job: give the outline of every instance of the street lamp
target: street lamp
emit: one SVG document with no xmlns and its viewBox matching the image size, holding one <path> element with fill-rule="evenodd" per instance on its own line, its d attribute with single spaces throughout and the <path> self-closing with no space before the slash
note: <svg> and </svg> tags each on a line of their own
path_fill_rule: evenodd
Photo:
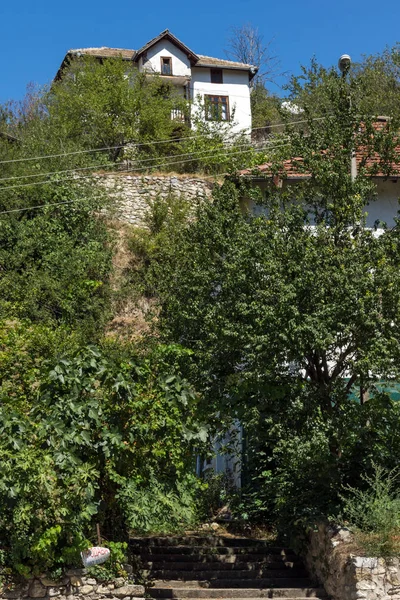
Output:
<svg viewBox="0 0 400 600">
<path fill-rule="evenodd" d="M 345 78 L 349 71 L 351 66 L 351 58 L 349 54 L 344 54 L 339 57 L 338 63 L 338 67 L 341 73 L 343 78 Z M 353 147 L 351 150 L 351 178 L 353 183 L 357 176 L 357 170 L 356 153 Z M 351 95 L 349 96 L 350 102 L 350 109 L 351 107 Z"/>
<path fill-rule="evenodd" d="M 350 55 L 346 54 L 342 54 L 338 61 L 338 66 L 343 76 L 346 76 L 350 68 L 351 64 L 351 59 Z"/>
</svg>

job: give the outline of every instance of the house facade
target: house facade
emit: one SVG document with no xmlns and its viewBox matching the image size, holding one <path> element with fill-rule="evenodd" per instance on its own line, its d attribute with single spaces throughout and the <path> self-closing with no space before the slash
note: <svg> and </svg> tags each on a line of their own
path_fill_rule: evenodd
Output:
<svg viewBox="0 0 400 600">
<path fill-rule="evenodd" d="M 172 34 L 169 30 L 165 30 L 138 50 L 101 47 L 102 48 L 82 48 L 69 50 L 63 60 L 55 79 L 61 79 L 71 61 L 82 56 L 91 56 L 101 61 L 111 58 L 120 57 L 139 72 L 158 74 L 174 86 L 185 99 L 191 102 L 192 117 L 199 110 L 207 121 L 231 123 L 233 132 L 251 131 L 251 107 L 250 103 L 251 81 L 258 70 L 255 66 L 243 63 L 206 56 L 195 53 Z"/>
<path fill-rule="evenodd" d="M 389 177 L 377 176 L 372 178 L 376 188 L 376 199 L 366 204 L 364 210 L 366 218 L 366 226 L 372 229 L 383 230 L 384 227 L 392 228 L 395 224 L 395 218 L 399 217 L 400 181 L 400 174 Z M 252 184 L 260 189 L 263 197 L 273 178 L 263 173 L 261 168 L 260 176 L 255 174 L 251 176 Z M 299 183 L 304 177 L 304 175 L 292 173 L 289 169 L 286 175 L 278 184 L 285 189 L 289 189 Z M 247 198 L 242 198 L 242 205 L 248 209 L 252 214 L 259 215 L 265 213 L 265 207 L 256 203 L 253 199 Z"/>
<path fill-rule="evenodd" d="M 380 156 L 376 152 L 368 153 L 366 149 L 360 146 L 354 153 L 354 177 L 363 169 L 367 169 L 375 187 L 375 198 L 370 202 L 366 201 L 364 207 L 365 223 L 368 228 L 380 231 L 394 227 L 399 216 L 400 184 L 400 146 L 395 147 L 395 161 L 390 164 L 390 174 L 382 172 Z M 304 166 L 303 157 L 295 157 L 288 160 L 283 161 L 279 174 L 272 174 L 273 166 L 270 162 L 260 165 L 254 169 L 246 169 L 240 172 L 240 176 L 249 178 L 253 186 L 258 187 L 263 198 L 268 188 L 273 184 L 285 190 L 292 190 L 295 196 L 295 187 L 312 176 Z M 248 198 L 242 198 L 242 206 L 248 209 L 253 214 L 261 214 L 265 213 L 265 207 Z M 376 131 L 384 130 L 388 121 L 388 117 L 378 117 L 373 126 Z M 349 173 L 351 167 L 349 158 Z"/>
</svg>

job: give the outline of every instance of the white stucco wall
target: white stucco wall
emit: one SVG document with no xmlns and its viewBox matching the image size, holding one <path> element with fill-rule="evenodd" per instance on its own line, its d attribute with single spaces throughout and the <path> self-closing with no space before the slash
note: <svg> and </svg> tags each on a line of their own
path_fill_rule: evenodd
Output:
<svg viewBox="0 0 400 600">
<path fill-rule="evenodd" d="M 161 57 L 172 57 L 172 76 L 190 77 L 190 97 L 195 102 L 199 95 L 203 101 L 205 95 L 228 96 L 230 119 L 234 122 L 233 133 L 239 132 L 243 130 L 251 131 L 251 117 L 249 73 L 243 70 L 223 69 L 223 83 L 219 84 L 211 83 L 211 72 L 209 67 L 192 67 L 186 54 L 168 40 L 161 40 L 148 50 L 145 59 L 141 58 L 139 62 L 139 70 L 161 73 Z M 196 111 L 195 104 L 192 110 Z"/>
<path fill-rule="evenodd" d="M 168 40 L 161 40 L 147 51 L 147 60 L 141 66 L 146 70 L 161 73 L 161 57 L 172 57 L 172 76 L 190 76 L 190 63 L 188 57 L 178 48 Z"/>
<path fill-rule="evenodd" d="M 375 181 L 377 188 L 377 199 L 366 205 L 365 210 L 366 216 L 366 223 L 367 227 L 374 228 L 377 221 L 385 223 L 389 228 L 395 225 L 394 219 L 398 216 L 400 192 L 400 179 L 387 179 L 389 180 L 376 179 Z M 266 209 L 262 206 L 257 204 L 252 200 L 243 199 L 243 204 L 255 214 L 264 214 Z M 270 182 L 264 181 L 253 183 L 260 188 L 263 194 Z M 284 184 L 294 186 L 297 183 Z M 382 228 L 382 224 L 378 228 Z"/>
<path fill-rule="evenodd" d="M 223 83 L 217 84 L 211 83 L 211 74 L 209 68 L 201 67 L 192 67 L 191 92 L 191 96 L 194 102 L 199 95 L 203 100 L 205 95 L 217 95 L 229 97 L 229 106 L 230 116 L 236 124 L 234 128 L 235 133 L 245 129 L 250 131 L 251 127 L 251 114 L 250 99 L 249 76 L 247 71 L 223 69 Z"/>
<path fill-rule="evenodd" d="M 377 185 L 378 199 L 366 206 L 367 220 L 368 227 L 374 227 L 374 225 L 377 220 L 385 222 L 388 227 L 393 227 L 395 223 L 394 219 L 397 215 L 399 209 L 400 187 L 400 180 L 377 180 Z"/>
</svg>

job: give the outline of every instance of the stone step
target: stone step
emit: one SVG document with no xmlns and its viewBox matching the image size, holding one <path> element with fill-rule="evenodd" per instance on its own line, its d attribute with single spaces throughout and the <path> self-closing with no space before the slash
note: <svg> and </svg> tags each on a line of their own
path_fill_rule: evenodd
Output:
<svg viewBox="0 0 400 600">
<path fill-rule="evenodd" d="M 170 590 L 174 588 L 196 588 L 199 590 L 206 589 L 210 590 L 215 589 L 224 589 L 228 588 L 235 589 L 261 589 L 281 587 L 293 588 L 294 587 L 299 588 L 314 587 L 308 577 L 300 578 L 278 577 L 276 578 L 249 579 L 243 580 L 239 579 L 235 580 L 231 579 L 209 580 L 205 580 L 201 581 L 192 579 L 183 581 L 179 580 L 158 580 L 155 584 L 154 590 L 158 589 L 163 590 Z"/>
<path fill-rule="evenodd" d="M 207 600 L 217 599 L 244 600 L 251 598 L 316 598 L 326 598 L 326 592 L 321 588 L 307 586 L 304 588 L 299 587 L 273 588 L 260 589 L 248 588 L 241 589 L 235 588 L 213 589 L 197 589 L 188 587 L 160 588 L 151 588 L 147 590 L 148 594 L 153 598 L 169 598 L 180 599 L 187 598 Z"/>
<path fill-rule="evenodd" d="M 171 556 L 176 557 L 181 555 L 195 557 L 195 559 L 205 556 L 220 556 L 222 555 L 246 557 L 246 560 L 251 560 L 258 557 L 277 556 L 285 556 L 287 557 L 296 556 L 294 552 L 288 548 L 276 547 L 254 547 L 250 548 L 234 546 L 216 546 L 212 547 L 196 546 L 183 546 L 185 545 L 174 546 L 170 548 L 162 546 L 136 546 L 130 546 L 130 550 L 133 554 L 145 557 L 159 555 Z"/>
<path fill-rule="evenodd" d="M 136 546 L 145 547 L 166 547 L 171 548 L 174 546 L 192 546 L 213 547 L 217 546 L 230 547 L 259 548 L 269 548 L 274 547 L 270 540 L 256 539 L 253 538 L 239 537 L 208 535 L 202 536 L 170 536 L 161 537 L 157 536 L 151 537 L 130 537 L 129 544 L 132 547 Z"/>
<path fill-rule="evenodd" d="M 172 570 L 166 569 L 162 570 L 158 570 L 153 567 L 150 571 L 150 576 L 164 581 L 171 580 L 181 580 L 185 581 L 194 579 L 211 581 L 216 580 L 228 580 L 245 580 L 249 579 L 253 580 L 286 577 L 284 578 L 299 577 L 304 578 L 308 576 L 305 568 L 292 568 L 270 569 L 248 570 L 243 569 L 234 571 L 218 570 Z"/>
<path fill-rule="evenodd" d="M 150 577 L 155 578 L 154 587 L 147 588 L 147 594 L 153 599 L 238 600 L 262 598 L 274 598 L 282 600 L 286 598 L 327 598 L 324 590 L 314 585 L 309 578 L 302 562 L 291 549 L 271 544 L 268 540 L 252 539 L 241 537 L 203 535 L 185 536 L 130 538 L 130 552 L 141 560 L 144 568 Z"/>
<path fill-rule="evenodd" d="M 285 556 L 275 555 L 259 556 L 251 558 L 241 555 L 218 555 L 202 556 L 197 559 L 192 556 L 162 554 L 164 555 L 141 556 L 142 561 L 151 564 L 153 568 L 164 569 L 182 569 L 187 570 L 191 569 L 198 570 L 212 568 L 228 570 L 234 570 L 235 568 L 250 569 L 256 569 L 265 567 L 272 568 L 277 568 L 302 566 L 302 561 L 298 557 L 292 556 L 288 558 Z"/>
</svg>

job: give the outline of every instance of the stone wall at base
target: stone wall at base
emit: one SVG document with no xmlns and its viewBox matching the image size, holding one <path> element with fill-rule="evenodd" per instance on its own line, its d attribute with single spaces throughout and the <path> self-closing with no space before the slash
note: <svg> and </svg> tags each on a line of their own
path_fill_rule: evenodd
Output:
<svg viewBox="0 0 400 600">
<path fill-rule="evenodd" d="M 37 577 L 29 580 L 25 583 L 12 585 L 4 589 L 0 593 L 0 600 L 44 599 L 57 598 L 57 600 L 131 600 L 144 598 L 145 590 L 143 586 L 134 584 L 130 581 L 123 578 L 118 578 L 111 582 L 102 582 L 98 581 L 88 574 L 85 569 L 74 569 L 66 572 L 65 576 L 61 580 L 53 581 L 46 577 Z"/>
<path fill-rule="evenodd" d="M 353 536 L 347 528 L 335 528 L 325 524 L 320 524 L 317 530 L 310 533 L 308 546 L 304 557 L 306 565 L 312 577 L 325 587 L 326 592 L 335 600 L 400 600 L 400 558 L 394 558 L 388 559 L 358 556 L 354 554 Z"/>
<path fill-rule="evenodd" d="M 116 215 L 119 220 L 137 225 L 144 225 L 144 217 L 149 208 L 149 203 L 157 197 L 165 198 L 171 195 L 184 198 L 194 205 L 196 201 L 210 199 L 214 183 L 207 179 L 199 177 L 165 175 L 161 176 L 141 176 L 125 174 L 105 174 L 97 176 L 99 180 L 116 200 Z"/>
</svg>

